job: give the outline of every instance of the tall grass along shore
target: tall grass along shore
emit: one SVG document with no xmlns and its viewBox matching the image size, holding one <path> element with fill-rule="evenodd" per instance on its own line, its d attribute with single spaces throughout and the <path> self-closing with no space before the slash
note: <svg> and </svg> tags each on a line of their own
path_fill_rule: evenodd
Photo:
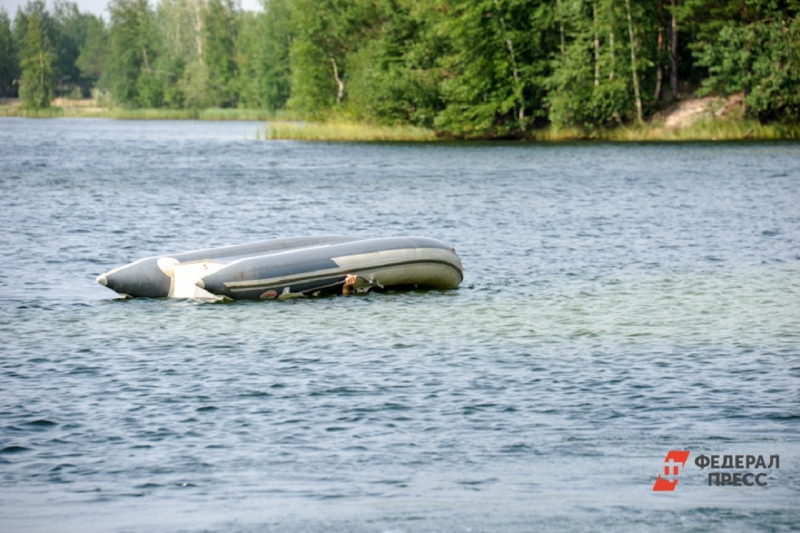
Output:
<svg viewBox="0 0 800 533">
<path fill-rule="evenodd" d="M 284 139 L 312 141 L 433 141 L 438 139 L 435 131 L 428 129 L 405 125 L 397 126 L 382 126 L 341 122 L 331 122 L 321 123 L 305 122 L 271 121 L 266 124 L 262 138 L 275 140 Z"/>
<path fill-rule="evenodd" d="M 20 105 L 18 100 L 8 99 L 4 102 L 0 102 L 0 117 L 53 118 L 64 117 L 75 118 L 107 118 L 129 120 L 252 120 L 261 121 L 291 118 L 286 112 L 257 109 L 225 108 L 190 109 L 136 108 L 132 109 L 115 107 L 107 107 L 99 105 L 93 100 L 89 99 L 80 100 L 56 99 L 51 107 L 36 109 L 29 109 Z"/>
<path fill-rule="evenodd" d="M 27 109 L 18 105 L 0 104 L 0 117 L 51 118 L 69 117 L 104 118 L 127 120 L 240 120 L 263 121 L 265 126 L 257 128 L 254 138 L 268 140 L 338 141 L 385 141 L 428 142 L 440 140 L 487 140 L 486 137 L 463 138 L 450 135 L 430 129 L 406 125 L 375 125 L 336 120 L 321 122 L 306 122 L 294 119 L 289 113 L 254 109 L 224 108 L 194 109 L 133 109 L 98 107 L 92 100 L 75 101 L 58 99 L 53 107 L 38 109 Z M 756 140 L 800 139 L 800 127 L 776 123 L 764 125 L 754 120 L 744 120 L 740 118 L 719 118 L 710 114 L 690 123 L 675 127 L 666 126 L 663 120 L 645 124 L 602 129 L 562 128 L 551 127 L 532 131 L 518 141 L 551 142 L 582 141 L 641 142 Z"/>
</svg>

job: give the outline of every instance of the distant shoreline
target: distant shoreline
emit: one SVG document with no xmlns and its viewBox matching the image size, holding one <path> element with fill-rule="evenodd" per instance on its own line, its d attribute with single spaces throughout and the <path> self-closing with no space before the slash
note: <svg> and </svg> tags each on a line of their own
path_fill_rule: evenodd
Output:
<svg viewBox="0 0 800 533">
<path fill-rule="evenodd" d="M 660 142 L 755 140 L 789 140 L 800 139 L 800 127 L 780 124 L 762 124 L 757 121 L 731 117 L 720 118 L 712 113 L 701 115 L 694 110 L 694 119 L 674 125 L 675 119 L 686 114 L 686 110 L 679 108 L 649 123 L 593 130 L 575 128 L 559 129 L 550 128 L 533 130 L 525 138 L 502 138 L 477 135 L 456 137 L 442 134 L 431 129 L 405 125 L 372 125 L 341 121 L 319 122 L 305 122 L 294 118 L 289 113 L 255 109 L 223 108 L 197 109 L 130 109 L 101 107 L 93 100 L 75 100 L 57 99 L 51 108 L 36 110 L 23 109 L 16 101 L 0 101 L 0 117 L 47 118 L 104 118 L 124 120 L 235 120 L 264 122 L 264 127 L 256 132 L 256 139 L 275 140 L 338 141 L 396 141 L 419 142 L 473 140 L 498 140 L 530 142 L 610 141 L 615 142 Z M 685 109 L 701 100 L 681 101 Z"/>
</svg>

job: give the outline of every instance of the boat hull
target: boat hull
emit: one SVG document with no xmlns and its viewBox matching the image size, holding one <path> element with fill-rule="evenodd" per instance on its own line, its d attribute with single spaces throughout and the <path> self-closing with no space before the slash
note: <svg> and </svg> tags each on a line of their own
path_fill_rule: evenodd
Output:
<svg viewBox="0 0 800 533">
<path fill-rule="evenodd" d="M 401 237 L 370 239 L 336 236 L 280 239 L 145 258 L 101 275 L 96 280 L 125 297 L 237 299 L 271 299 L 298 296 L 342 293 L 347 275 L 355 277 L 354 292 L 393 288 L 421 288 L 444 289 L 456 288 L 464 278 L 460 259 L 452 248 L 436 240 L 418 237 Z"/>
<path fill-rule="evenodd" d="M 418 237 L 396 237 L 392 238 L 369 239 L 242 259 L 202 278 L 198 285 L 212 294 L 233 299 L 270 299 L 295 295 L 309 295 L 341 292 L 347 275 L 358 276 L 354 288 L 356 292 L 378 289 L 408 287 L 415 288 L 450 289 L 458 287 L 463 278 L 463 271 L 460 259 L 452 248 L 436 240 Z"/>
</svg>

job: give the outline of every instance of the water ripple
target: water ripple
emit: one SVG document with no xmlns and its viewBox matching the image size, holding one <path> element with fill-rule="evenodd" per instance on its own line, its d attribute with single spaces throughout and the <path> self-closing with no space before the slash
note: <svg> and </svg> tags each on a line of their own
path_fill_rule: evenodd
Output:
<svg viewBox="0 0 800 533">
<path fill-rule="evenodd" d="M 530 531 L 530 524 L 561 530 L 717 529 L 720 524 L 747 531 L 797 530 L 800 444 L 800 162 L 797 143 L 589 145 L 455 144 L 342 144 L 244 141 L 257 124 L 0 119 L 0 240 L 6 255 L 0 270 L 0 530 L 37 531 L 58 523 L 65 530 L 132 531 Z M 92 280 L 103 271 L 143 256 L 282 236 L 321 234 L 421 234 L 453 243 L 464 261 L 466 280 L 456 292 L 403 292 L 277 302 L 208 303 L 153 300 L 120 301 Z M 707 487 L 701 470 L 687 467 L 672 498 L 656 498 L 651 487 L 667 449 L 691 449 L 693 454 L 781 454 L 781 465 L 763 491 Z"/>
</svg>

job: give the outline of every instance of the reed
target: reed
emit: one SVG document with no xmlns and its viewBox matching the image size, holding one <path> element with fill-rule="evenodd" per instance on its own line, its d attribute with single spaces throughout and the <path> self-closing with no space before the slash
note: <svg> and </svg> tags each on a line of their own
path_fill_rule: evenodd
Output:
<svg viewBox="0 0 800 533">
<path fill-rule="evenodd" d="M 667 128 L 657 125 L 646 128 L 627 130 L 621 128 L 615 131 L 615 136 L 609 140 L 698 141 L 764 140 L 791 139 L 800 138 L 800 126 L 791 126 L 780 124 L 761 124 L 757 121 L 751 120 L 731 120 L 709 119 L 696 122 L 686 127 L 680 128 Z"/>
<path fill-rule="evenodd" d="M 0 108 L 0 116 L 5 117 L 43 118 L 52 118 L 65 116 L 63 108 L 57 107 L 52 107 L 40 109 L 29 109 L 19 106 L 2 105 Z"/>
<path fill-rule="evenodd" d="M 133 120 L 248 120 L 261 121 L 275 118 L 281 115 L 273 111 L 254 109 L 226 108 L 192 109 L 130 109 L 114 108 L 102 111 L 99 116 L 110 118 Z M 81 111 L 77 114 L 85 116 Z"/>
<path fill-rule="evenodd" d="M 539 141 L 567 141 L 588 140 L 611 141 L 650 141 L 663 142 L 696 141 L 764 140 L 793 139 L 800 139 L 800 126 L 792 126 L 780 124 L 761 124 L 757 121 L 749 120 L 733 120 L 709 119 L 681 128 L 667 128 L 658 123 L 638 126 L 591 130 L 586 130 L 577 128 L 545 129 L 535 132 L 532 137 Z"/>
<path fill-rule="evenodd" d="M 97 107 L 84 105 L 73 105 L 68 101 L 61 107 L 52 107 L 44 109 L 26 109 L 19 105 L 0 105 L 0 116 L 12 117 L 41 118 L 67 117 L 86 118 L 107 118 L 129 120 L 247 120 L 258 121 L 293 118 L 289 114 L 283 111 L 274 111 L 254 109 L 225 108 L 193 109 L 172 109 L 146 108 L 134 109 Z"/>
<path fill-rule="evenodd" d="M 4 102 L 0 104 L 0 117 L 50 118 L 73 117 L 109 118 L 127 120 L 240 120 L 267 121 L 263 131 L 259 128 L 256 138 L 315 141 L 400 141 L 427 142 L 439 140 L 457 140 L 441 132 L 407 125 L 380 126 L 333 119 L 323 122 L 304 122 L 296 120 L 291 112 L 253 109 L 226 108 L 192 109 L 132 109 L 96 107 L 85 101 L 72 102 L 65 99 L 63 105 L 42 109 L 27 109 L 17 103 L 9 105 Z M 546 128 L 532 131 L 525 140 L 543 142 L 578 141 L 592 140 L 603 141 L 665 142 L 800 139 L 800 125 L 764 124 L 751 120 L 709 118 L 681 128 L 668 128 L 658 122 L 636 126 L 601 129 L 565 128 Z"/>
<path fill-rule="evenodd" d="M 274 140 L 334 141 L 403 141 L 422 142 L 433 141 L 438 138 L 433 130 L 411 126 L 380 126 L 354 123 L 334 122 L 317 123 L 309 122 L 271 121 L 266 124 L 263 138 Z"/>
</svg>

